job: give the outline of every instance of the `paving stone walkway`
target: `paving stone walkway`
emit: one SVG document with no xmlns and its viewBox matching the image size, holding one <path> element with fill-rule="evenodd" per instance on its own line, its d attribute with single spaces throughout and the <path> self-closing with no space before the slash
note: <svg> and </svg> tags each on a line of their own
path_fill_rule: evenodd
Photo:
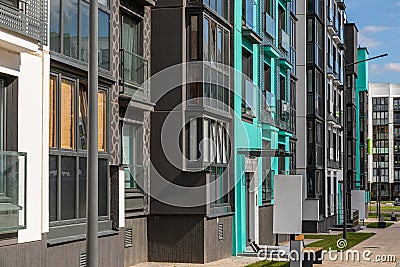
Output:
<svg viewBox="0 0 400 267">
<path fill-rule="evenodd" d="M 343 260 L 340 260 L 340 254 L 338 254 L 338 260 L 330 260 L 326 254 L 323 264 L 313 266 L 332 267 L 341 267 L 348 266 L 361 267 L 365 266 L 388 267 L 400 267 L 400 221 L 385 229 L 367 228 L 359 232 L 373 232 L 377 234 L 350 249 L 357 252 L 360 258 L 358 261 L 356 256 L 354 256 L 355 260 L 354 261 L 352 255 L 348 256 L 349 261 L 346 260 L 346 253 L 343 254 Z M 197 267 L 203 266 L 208 267 L 218 267 L 222 266 L 235 267 L 243 267 L 247 265 L 258 261 L 257 257 L 229 257 L 229 258 L 206 264 L 168 263 L 157 263 L 151 262 L 138 264 L 133 267 Z M 396 256 L 397 262 L 383 262 L 378 260 L 387 259 L 392 260 L 392 256 Z M 338 232 L 331 232 L 331 234 L 338 234 Z"/>
</svg>

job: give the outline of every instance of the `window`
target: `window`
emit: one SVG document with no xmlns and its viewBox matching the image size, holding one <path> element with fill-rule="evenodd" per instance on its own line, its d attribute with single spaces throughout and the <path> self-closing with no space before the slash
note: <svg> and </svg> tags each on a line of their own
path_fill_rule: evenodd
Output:
<svg viewBox="0 0 400 267">
<path fill-rule="evenodd" d="M 271 161 L 271 157 L 262 157 L 262 199 L 263 203 L 270 203 L 273 198 L 273 193 L 272 180 L 274 176 L 274 171 L 272 170 Z M 262 144 L 264 150 L 270 150 L 271 148 L 271 142 L 269 141 L 264 140 L 263 139 Z"/>
<path fill-rule="evenodd" d="M 68 57 L 88 63 L 88 48 L 89 26 L 89 3 L 85 0 L 51 0 L 50 5 L 50 49 L 55 52 L 60 53 Z M 108 70 L 110 66 L 110 11 L 107 0 L 100 0 L 98 19 L 99 31 L 99 67 Z"/>
<path fill-rule="evenodd" d="M 224 18 L 227 19 L 229 18 L 229 1 L 227 0 L 203 0 L 203 2 L 209 6 L 209 7 L 215 11 Z M 193 0 L 196 2 L 199 0 Z"/>
<path fill-rule="evenodd" d="M 264 7 L 265 7 L 265 11 L 272 19 L 273 15 L 273 0 L 265 0 Z"/>
<path fill-rule="evenodd" d="M 242 114 L 250 120 L 256 116 L 256 108 L 257 104 L 256 102 L 257 90 L 256 86 L 252 83 L 253 69 L 253 58 L 252 53 L 248 52 L 247 50 L 243 49 L 242 54 L 242 71 L 244 76 L 242 86 Z"/>
<path fill-rule="evenodd" d="M 272 111 L 271 109 L 276 106 L 275 101 L 276 101 L 274 96 L 271 92 L 272 86 L 271 68 L 269 65 L 265 64 L 264 65 L 264 82 L 263 95 L 265 103 L 265 109 L 268 111 Z"/>
<path fill-rule="evenodd" d="M 128 167 L 125 171 L 125 189 L 133 189 L 139 192 L 143 193 L 143 189 L 139 187 L 141 183 L 143 186 L 144 173 L 146 168 L 143 164 L 143 125 L 126 121 L 122 122 L 121 138 L 121 148 L 122 156 L 121 154 L 122 164 Z M 139 184 L 138 181 L 143 181 Z"/>
<path fill-rule="evenodd" d="M 224 167 L 217 167 L 214 166 L 210 167 L 210 191 L 212 203 L 210 204 L 215 205 L 221 205 L 228 204 L 229 202 L 229 181 L 227 171 L 228 170 Z"/>
<path fill-rule="evenodd" d="M 86 177 L 87 169 L 86 165 L 87 157 L 87 129 L 88 123 L 87 110 L 88 92 L 87 83 L 82 80 L 74 79 L 61 75 L 51 75 L 49 97 L 50 101 L 49 122 L 49 145 L 50 149 L 49 154 L 49 196 L 50 222 L 69 220 L 74 220 L 86 217 Z M 98 99 L 98 137 L 99 163 L 99 216 L 104 217 L 108 216 L 108 198 L 109 194 L 108 183 L 108 176 L 107 129 L 107 92 L 99 88 Z"/>
</svg>

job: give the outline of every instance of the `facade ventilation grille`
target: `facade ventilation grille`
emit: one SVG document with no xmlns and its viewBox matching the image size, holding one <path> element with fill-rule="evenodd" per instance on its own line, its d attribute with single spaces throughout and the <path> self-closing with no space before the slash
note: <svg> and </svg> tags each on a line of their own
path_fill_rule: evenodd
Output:
<svg viewBox="0 0 400 267">
<path fill-rule="evenodd" d="M 132 228 L 127 228 L 129 229 L 125 229 L 124 242 L 124 244 L 125 248 L 132 247 Z"/>
<path fill-rule="evenodd" d="M 87 254 L 85 253 L 81 253 L 80 256 L 80 265 L 78 266 L 82 267 L 86 267 L 87 266 L 86 261 L 87 263 Z"/>
<path fill-rule="evenodd" d="M 218 240 L 223 240 L 223 233 L 224 229 L 223 227 L 223 223 L 218 223 Z"/>
</svg>

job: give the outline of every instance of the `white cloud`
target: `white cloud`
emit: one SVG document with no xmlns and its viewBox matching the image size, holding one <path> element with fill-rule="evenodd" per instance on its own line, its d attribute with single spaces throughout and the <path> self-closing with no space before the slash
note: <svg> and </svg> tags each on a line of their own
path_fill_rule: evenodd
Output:
<svg viewBox="0 0 400 267">
<path fill-rule="evenodd" d="M 372 38 L 370 38 L 361 33 L 359 33 L 358 40 L 360 45 L 364 47 L 370 48 L 374 48 L 379 46 L 381 43 L 381 42 Z"/>
<path fill-rule="evenodd" d="M 387 63 L 386 65 L 385 63 L 385 68 L 386 70 L 391 71 L 400 72 L 400 63 Z"/>
<path fill-rule="evenodd" d="M 400 2 L 399 2 L 395 5 L 400 6 Z"/>
<path fill-rule="evenodd" d="M 394 29 L 393 27 L 385 26 L 374 26 L 370 25 L 372 26 L 366 26 L 363 30 L 367 32 L 372 32 L 374 33 L 379 32 L 386 31 Z"/>
</svg>

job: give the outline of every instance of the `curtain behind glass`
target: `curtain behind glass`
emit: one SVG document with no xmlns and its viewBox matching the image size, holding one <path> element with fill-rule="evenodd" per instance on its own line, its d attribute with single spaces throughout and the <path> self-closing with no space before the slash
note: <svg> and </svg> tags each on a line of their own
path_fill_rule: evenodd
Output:
<svg viewBox="0 0 400 267">
<path fill-rule="evenodd" d="M 136 74 L 141 73 L 135 71 L 138 67 L 137 58 L 133 55 L 142 55 L 141 46 L 141 33 L 140 26 L 141 28 L 141 23 L 133 18 L 125 15 L 122 15 L 122 28 L 121 41 L 122 49 L 126 52 L 124 55 L 124 60 L 125 66 L 124 64 L 125 80 L 138 81 Z"/>
</svg>

